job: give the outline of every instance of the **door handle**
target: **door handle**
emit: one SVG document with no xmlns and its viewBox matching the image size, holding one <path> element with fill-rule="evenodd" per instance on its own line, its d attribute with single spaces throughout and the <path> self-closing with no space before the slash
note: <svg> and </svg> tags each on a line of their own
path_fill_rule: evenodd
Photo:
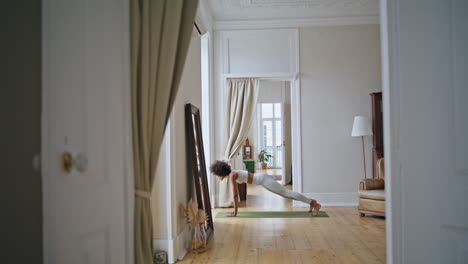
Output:
<svg viewBox="0 0 468 264">
<path fill-rule="evenodd" d="M 71 153 L 66 151 L 62 154 L 61 161 L 61 166 L 63 171 L 68 174 L 72 171 L 73 167 L 75 167 L 79 172 L 83 172 L 87 169 L 88 165 L 88 161 L 87 156 L 83 153 L 81 152 L 77 154 L 75 158 L 74 159 Z"/>
<path fill-rule="evenodd" d="M 71 153 L 69 152 L 63 152 L 61 158 L 61 167 L 64 172 L 68 174 L 69 173 L 72 171 L 73 165 L 73 158 Z"/>
</svg>

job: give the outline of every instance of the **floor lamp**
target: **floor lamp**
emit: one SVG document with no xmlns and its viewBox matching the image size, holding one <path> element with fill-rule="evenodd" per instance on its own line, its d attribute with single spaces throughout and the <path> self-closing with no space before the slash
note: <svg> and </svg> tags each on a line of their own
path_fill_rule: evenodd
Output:
<svg viewBox="0 0 468 264">
<path fill-rule="evenodd" d="M 365 179 L 367 179 L 366 170 L 365 159 L 364 140 L 364 136 L 368 136 L 372 135 L 372 130 L 369 119 L 367 117 L 363 116 L 355 116 L 354 119 L 352 131 L 352 136 L 355 137 L 361 137 L 362 141 L 363 159 L 364 169 Z"/>
</svg>

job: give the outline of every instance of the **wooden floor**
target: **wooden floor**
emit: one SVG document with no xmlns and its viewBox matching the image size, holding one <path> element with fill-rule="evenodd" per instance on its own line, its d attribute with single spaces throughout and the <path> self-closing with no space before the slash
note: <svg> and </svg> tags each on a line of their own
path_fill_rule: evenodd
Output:
<svg viewBox="0 0 468 264">
<path fill-rule="evenodd" d="M 323 207 L 322 210 L 328 212 L 329 218 L 296 218 L 284 219 L 214 218 L 215 232 L 209 243 L 207 252 L 200 254 L 187 254 L 183 260 L 178 263 L 305 263 L 385 263 L 385 220 L 381 218 L 365 217 L 361 219 L 355 207 Z M 306 208 L 293 208 L 291 201 L 270 193 L 261 187 L 249 185 L 249 194 L 247 203 L 242 201 L 240 211 L 263 211 L 306 210 Z M 231 211 L 231 209 L 214 209 L 213 216 L 220 211 Z"/>
</svg>

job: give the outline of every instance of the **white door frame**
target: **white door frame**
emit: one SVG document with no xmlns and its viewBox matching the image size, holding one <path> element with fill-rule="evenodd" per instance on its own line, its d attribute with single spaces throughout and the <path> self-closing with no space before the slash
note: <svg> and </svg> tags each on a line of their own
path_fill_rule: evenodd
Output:
<svg viewBox="0 0 468 264">
<path fill-rule="evenodd" d="M 261 80 L 266 80 L 289 81 L 291 84 L 291 134 L 292 142 L 291 147 L 293 172 L 292 179 L 293 183 L 292 185 L 293 191 L 302 193 L 302 156 L 301 117 L 301 88 L 299 74 L 297 73 L 293 74 L 289 73 L 274 73 L 254 74 L 245 74 L 226 74 L 222 75 L 223 94 L 224 94 L 223 98 L 226 98 L 227 85 L 227 78 L 257 78 Z"/>
<path fill-rule="evenodd" d="M 381 50 L 382 72 L 383 127 L 384 135 L 384 151 L 385 162 L 386 188 L 386 249 L 387 263 L 402 263 L 402 252 L 401 243 L 402 237 L 395 231 L 402 230 L 402 225 L 401 212 L 397 207 L 401 208 L 402 201 L 401 196 L 396 192 L 400 190 L 401 176 L 398 160 L 398 146 L 393 144 L 398 144 L 399 124 L 399 93 L 396 86 L 390 91 L 390 82 L 394 83 L 395 80 L 390 80 L 390 76 L 395 77 L 395 74 L 390 75 L 390 71 L 396 70 L 391 68 L 391 62 L 389 61 L 390 53 L 395 53 L 397 48 L 395 44 L 391 45 L 389 42 L 389 33 L 394 34 L 396 27 L 388 23 L 388 11 L 396 11 L 388 9 L 387 0 L 380 0 L 380 18 Z M 395 260 L 394 256 L 398 257 Z"/>
<path fill-rule="evenodd" d="M 201 85 L 202 93 L 201 98 L 202 102 L 201 109 L 201 115 L 203 139 L 205 155 L 206 168 L 209 168 L 211 163 L 215 161 L 213 153 L 215 153 L 214 148 L 214 141 L 209 139 L 214 138 L 214 108 L 213 77 L 213 45 L 211 32 L 208 32 L 201 36 L 201 41 L 202 79 L 202 87 Z M 216 179 L 213 177 L 208 177 L 208 181 L 210 193 L 210 201 L 213 208 L 214 208 L 215 200 L 214 188 Z"/>
<path fill-rule="evenodd" d="M 292 167 L 292 163 L 291 152 L 290 148 L 292 147 L 291 128 L 291 114 L 292 116 L 291 107 L 291 96 L 292 84 L 289 82 L 284 82 L 284 87 L 282 90 L 282 112 L 283 122 L 282 126 L 283 146 L 283 152 L 282 173 L 282 177 L 281 181 L 283 185 L 285 185 L 292 180 L 290 177 L 288 182 L 286 176 L 291 174 L 290 170 Z M 284 106 L 287 104 L 289 105 L 289 110 L 287 114 L 285 110 L 287 108 Z M 286 93 L 289 93 L 289 99 L 290 100 L 286 101 Z M 285 116 L 289 119 L 286 127 Z M 289 170 L 289 172 L 286 171 Z"/>
<path fill-rule="evenodd" d="M 123 106 L 124 112 L 124 121 L 126 124 L 125 139 L 126 137 L 125 148 L 125 155 L 126 159 L 124 165 L 127 177 L 125 183 L 126 202 L 125 206 L 126 230 L 126 243 L 127 247 L 126 249 L 127 263 L 134 263 L 134 216 L 135 194 L 135 184 L 133 158 L 133 149 L 132 126 L 131 95 L 130 64 L 130 19 L 129 10 L 124 10 L 122 15 L 123 19 L 123 32 L 124 40 L 129 40 L 129 41 L 123 41 L 123 49 L 124 53 L 122 56 L 122 62 L 124 75 L 122 78 L 128 88 L 127 93 L 125 93 Z"/>
</svg>

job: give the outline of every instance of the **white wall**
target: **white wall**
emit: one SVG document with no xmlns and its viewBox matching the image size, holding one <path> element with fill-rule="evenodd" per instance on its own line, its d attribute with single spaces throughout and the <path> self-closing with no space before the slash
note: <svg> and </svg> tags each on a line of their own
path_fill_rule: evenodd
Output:
<svg viewBox="0 0 468 264">
<path fill-rule="evenodd" d="M 192 38 L 190 47 L 181 81 L 178 95 L 174 105 L 171 122 L 174 122 L 176 128 L 173 132 L 175 143 L 175 157 L 177 157 L 175 171 L 174 175 L 176 179 L 176 206 L 186 205 L 193 192 L 193 186 L 192 164 L 191 160 L 187 160 L 186 156 L 188 145 L 185 139 L 186 135 L 185 122 L 185 104 L 190 103 L 201 109 L 201 55 L 200 37 L 197 35 Z M 179 209 L 177 212 L 177 233 L 182 232 L 186 222 Z"/>
<path fill-rule="evenodd" d="M 359 114 L 371 117 L 371 92 L 381 91 L 379 25 L 351 25 L 347 26 L 321 26 L 301 28 L 298 33 L 293 29 L 286 29 L 215 31 L 215 61 L 214 66 L 216 106 L 215 127 L 216 158 L 222 157 L 225 137 L 224 126 L 225 86 L 224 81 L 227 76 L 259 76 L 279 74 L 286 75 L 299 73 L 300 89 L 302 147 L 302 185 L 296 189 L 313 196 L 325 204 L 343 204 L 352 205 L 357 203 L 357 190 L 360 179 L 364 178 L 360 138 L 351 137 L 353 117 Z M 367 172 L 371 176 L 371 137 L 366 142 Z M 263 55 L 249 56 L 267 45 L 268 42 L 268 48 L 262 51 Z M 298 56 L 300 63 L 296 60 Z"/>
<path fill-rule="evenodd" d="M 160 160 L 158 166 L 158 170 L 152 193 L 152 207 L 154 231 L 153 235 L 156 249 L 162 249 L 168 251 L 170 261 L 172 262 L 186 254 L 189 237 L 188 227 L 184 218 L 182 209 L 192 197 L 195 198 L 191 161 L 187 159 L 187 150 L 185 122 L 185 104 L 190 103 L 201 109 L 201 49 L 200 38 L 194 29 L 178 93 L 173 108 L 170 120 L 161 150 Z"/>
<path fill-rule="evenodd" d="M 173 228 L 168 228 L 170 219 L 167 215 L 168 199 L 168 192 L 170 189 L 165 187 L 171 183 L 166 174 L 166 172 L 170 171 L 170 157 L 165 153 L 168 147 L 170 147 L 170 136 L 172 136 L 167 133 L 171 133 L 170 129 L 166 129 L 166 133 L 162 143 L 161 150 L 161 154 L 158 162 L 158 166 L 156 176 L 154 182 L 152 195 L 151 200 L 151 206 L 153 221 L 153 238 L 156 240 L 166 240 L 174 234 Z"/>
<path fill-rule="evenodd" d="M 183 208 L 191 198 L 196 199 L 191 165 L 191 161 L 187 159 L 187 150 L 185 122 L 185 104 L 189 103 L 199 108 L 202 120 L 205 116 L 212 117 L 204 114 L 202 110 L 213 109 L 209 104 L 202 108 L 202 59 L 201 38 L 194 27 L 190 44 L 177 96 L 162 145 L 157 174 L 152 193 L 152 203 L 154 248 L 167 251 L 169 263 L 173 263 L 184 257 L 187 252 L 190 236 L 189 228 L 183 215 Z M 213 18 L 205 0 L 199 0 L 195 22 L 202 31 L 209 36 L 204 38 L 208 45 L 207 53 L 208 57 L 205 62 L 205 71 L 204 81 L 209 87 L 211 94 L 212 86 L 212 65 L 206 65 L 206 63 L 212 64 L 212 41 L 211 37 Z"/>
<path fill-rule="evenodd" d="M 302 133 L 303 175 L 303 192 L 312 194 L 323 203 L 343 203 L 356 202 L 359 179 L 364 179 L 361 140 L 350 136 L 354 116 L 360 114 L 371 118 L 371 102 L 370 93 L 381 90 L 379 25 L 357 25 L 355 26 L 333 26 L 304 28 L 300 29 L 301 81 Z M 371 137 L 365 138 L 367 175 L 372 175 L 371 152 L 372 144 Z"/>
<path fill-rule="evenodd" d="M 222 65 L 222 73 L 276 73 L 295 72 L 297 69 L 294 61 L 295 55 L 295 30 L 287 29 L 279 29 L 277 30 L 267 30 L 225 31 L 221 32 L 222 50 L 222 54 L 224 61 Z"/>
<path fill-rule="evenodd" d="M 249 77 L 245 75 L 253 74 L 257 77 L 267 75 L 288 74 L 292 76 L 297 72 L 297 62 L 296 58 L 297 44 L 297 30 L 293 29 L 277 29 L 273 30 L 248 30 L 214 31 L 214 85 L 215 107 L 215 119 L 214 123 L 215 129 L 215 151 L 214 155 L 217 160 L 223 158 L 226 140 L 225 121 L 225 104 L 226 98 L 225 83 L 226 77 Z M 244 168 L 239 155 L 234 164 L 234 168 Z M 251 130 L 249 138 L 255 140 Z"/>
<path fill-rule="evenodd" d="M 284 93 L 284 81 L 265 80 L 261 80 L 260 83 L 260 88 L 258 98 L 258 103 L 280 103 L 283 101 Z"/>
</svg>

